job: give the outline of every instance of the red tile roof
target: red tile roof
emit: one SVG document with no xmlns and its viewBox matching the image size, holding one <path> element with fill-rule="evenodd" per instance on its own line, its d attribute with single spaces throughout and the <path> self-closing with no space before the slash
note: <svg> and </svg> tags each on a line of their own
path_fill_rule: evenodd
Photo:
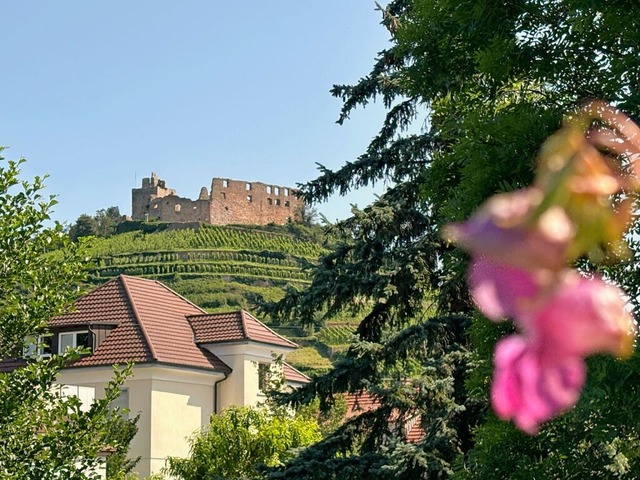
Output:
<svg viewBox="0 0 640 480">
<path fill-rule="evenodd" d="M 308 383 L 311 379 L 306 375 L 299 371 L 287 363 L 283 361 L 284 378 L 288 381 L 296 383 Z"/>
<path fill-rule="evenodd" d="M 232 312 L 189 315 L 188 319 L 193 329 L 195 336 L 195 342 L 199 344 L 214 343 L 229 343 L 245 341 L 251 341 L 295 349 L 297 345 L 276 333 L 246 311 L 241 310 Z"/>
<path fill-rule="evenodd" d="M 346 418 L 348 419 L 360 415 L 360 414 L 378 409 L 381 405 L 380 400 L 368 392 L 364 391 L 348 394 L 347 399 L 347 407 Z"/>
<path fill-rule="evenodd" d="M 425 432 L 421 425 L 421 416 L 417 415 L 404 422 L 406 423 L 403 426 L 403 430 L 406 437 L 406 441 L 409 443 L 417 443 L 421 441 L 424 437 L 426 433 Z"/>
<path fill-rule="evenodd" d="M 365 391 L 361 391 L 347 395 L 347 411 L 345 416 L 347 420 L 363 413 L 378 409 L 381 405 L 380 399 Z M 421 417 L 417 414 L 406 414 L 402 420 L 396 411 L 392 413 L 388 421 L 395 422 L 402 421 L 402 429 L 405 439 L 409 443 L 416 443 L 420 441 L 424 438 L 425 433 L 421 425 Z"/>
<path fill-rule="evenodd" d="M 97 323 L 109 323 L 117 325 L 92 354 L 75 362 L 74 366 L 92 366 L 131 362 L 139 363 L 158 362 L 225 372 L 231 371 L 227 365 L 206 349 L 201 348 L 194 343 L 193 332 L 186 316 L 203 314 L 204 311 L 164 285 L 159 282 L 130 276 L 120 275 L 78 300 L 74 312 L 53 318 L 50 323 L 52 327 L 75 326 Z"/>
<path fill-rule="evenodd" d="M 108 282 L 104 284 L 96 290 L 79 298 L 74 304 L 74 311 L 70 313 L 51 319 L 48 324 L 52 327 L 64 327 L 78 326 L 97 323 L 118 325 L 121 321 L 126 320 L 131 318 L 132 314 L 131 306 L 124 287 L 124 282 L 117 279 Z M 99 295 L 95 293 L 99 291 Z"/>
</svg>

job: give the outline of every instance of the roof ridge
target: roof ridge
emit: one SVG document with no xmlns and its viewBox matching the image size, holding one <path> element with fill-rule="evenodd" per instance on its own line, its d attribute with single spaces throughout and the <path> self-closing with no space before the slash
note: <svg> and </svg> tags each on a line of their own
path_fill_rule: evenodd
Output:
<svg viewBox="0 0 640 480">
<path fill-rule="evenodd" d="M 136 320 L 141 329 L 142 334 L 146 342 L 152 357 L 152 360 L 158 360 L 158 358 L 153 345 L 141 319 L 134 300 L 126 281 L 127 277 L 123 275 L 120 275 L 125 292 L 130 303 Z"/>
<path fill-rule="evenodd" d="M 233 314 L 238 315 L 242 309 L 232 309 L 234 310 L 219 311 L 213 312 L 208 312 L 204 311 L 202 315 L 211 316 L 226 315 Z M 189 314 L 191 315 L 186 315 L 189 317 L 201 316 L 201 314 Z"/>
<path fill-rule="evenodd" d="M 310 377 L 304 373 L 294 367 L 289 363 L 285 361 L 283 361 L 283 363 L 296 372 L 301 375 L 310 380 L 311 380 L 311 377 Z"/>
<path fill-rule="evenodd" d="M 245 309 L 240 309 L 239 313 L 240 315 L 241 323 L 244 337 L 249 340 L 250 340 L 246 323 L 246 319 L 245 315 L 249 313 L 244 310 Z"/>
<path fill-rule="evenodd" d="M 243 317 L 245 313 L 259 323 L 270 332 L 282 340 L 298 348 L 299 346 L 295 343 L 284 337 L 273 330 L 264 323 L 252 315 L 252 314 L 241 309 L 241 312 L 243 312 Z M 244 317 L 243 320 L 244 322 Z"/>
</svg>

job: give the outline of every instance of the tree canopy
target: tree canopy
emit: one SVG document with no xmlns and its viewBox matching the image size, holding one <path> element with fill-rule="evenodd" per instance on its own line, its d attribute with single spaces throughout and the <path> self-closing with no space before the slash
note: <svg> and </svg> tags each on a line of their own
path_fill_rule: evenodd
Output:
<svg viewBox="0 0 640 480">
<path fill-rule="evenodd" d="M 77 357 L 79 351 L 70 351 L 62 355 L 30 360 L 27 365 L 7 373 L 0 373 L 0 478 L 33 480 L 93 478 L 99 451 L 110 443 L 109 427 L 113 421 L 108 405 L 118 394 L 127 373 L 117 370 L 102 399 L 84 407 L 76 396 L 65 397 L 55 385 L 56 374 Z M 43 179 L 38 177 L 31 181 L 19 179 L 21 161 L 7 161 L 0 157 L 0 357 L 4 360 L 21 357 L 27 346 L 46 332 L 46 320 L 67 310 L 76 293 L 73 287 L 83 277 L 83 268 L 77 245 L 71 245 L 60 224 L 46 225 L 51 221 L 49 215 L 56 199 L 42 196 Z"/>
<path fill-rule="evenodd" d="M 81 214 L 73 225 L 69 229 L 69 236 L 72 241 L 76 241 L 80 238 L 90 236 L 108 237 L 115 234 L 118 224 L 122 222 L 122 218 L 118 206 L 113 206 L 106 209 L 99 209 L 94 216 L 86 214 Z"/>
<path fill-rule="evenodd" d="M 305 291 L 291 290 L 280 303 L 264 306 L 271 315 L 311 322 L 320 311 L 325 318 L 349 311 L 363 316 L 355 341 L 333 371 L 286 398 L 291 402 L 307 402 L 317 395 L 327 405 L 337 392 L 366 390 L 379 397 L 381 408 L 356 418 L 282 468 L 272 472 L 270 478 L 354 478 L 373 475 L 379 478 L 530 478 L 540 476 L 595 478 L 615 474 L 637 477 L 638 426 L 631 416 L 638 399 L 633 374 L 638 371 L 635 357 L 625 364 L 593 358 L 584 398 L 569 415 L 549 423 L 535 439 L 524 436 L 486 411 L 493 345 L 511 326 L 490 324 L 473 310 L 463 279 L 468 257 L 447 244 L 440 235 L 443 225 L 466 218 L 489 196 L 523 187 L 532 181 L 537 152 L 544 140 L 561 125 L 563 117 L 583 101 L 595 97 L 608 101 L 636 119 L 640 118 L 638 5 L 620 1 L 552 0 L 394 0 L 381 9 L 383 26 L 390 32 L 390 45 L 376 57 L 371 72 L 352 85 L 336 85 L 331 92 L 343 101 L 339 124 L 373 101 L 382 101 L 388 111 L 380 131 L 360 157 L 335 171 L 320 166 L 320 177 L 302 186 L 301 193 L 308 204 L 324 201 L 334 193 L 345 195 L 353 189 L 383 181 L 391 186 L 372 204 L 329 228 L 341 241 L 312 268 L 313 282 Z M 625 265 L 600 268 L 620 282 L 637 302 L 639 283 L 634 262 L 638 259 L 637 238 L 632 241 L 633 259 Z M 426 435 L 418 443 L 407 443 L 393 419 L 408 413 L 419 414 Z M 597 268 L 583 261 L 584 269 Z"/>
<path fill-rule="evenodd" d="M 241 407 L 231 406 L 220 414 L 212 415 L 209 424 L 194 435 L 191 441 L 190 457 L 186 458 L 169 457 L 166 470 L 168 474 L 184 480 L 218 479 L 235 480 L 264 478 L 257 467 L 279 465 L 292 455 L 291 450 L 305 446 L 319 439 L 320 431 L 316 421 L 297 415 L 291 415 L 282 410 L 270 411 L 265 407 Z"/>
</svg>

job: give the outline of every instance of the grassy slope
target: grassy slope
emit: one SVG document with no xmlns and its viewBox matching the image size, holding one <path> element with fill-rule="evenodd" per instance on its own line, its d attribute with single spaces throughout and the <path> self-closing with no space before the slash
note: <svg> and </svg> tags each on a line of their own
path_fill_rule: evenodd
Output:
<svg viewBox="0 0 640 480">
<path fill-rule="evenodd" d="M 286 288 L 290 286 L 301 288 L 310 281 L 308 275 L 302 268 L 306 263 L 313 262 L 324 252 L 318 229 L 300 226 L 287 226 L 283 227 L 213 226 L 203 225 L 196 229 L 167 229 L 165 225 L 126 225 L 125 230 L 140 229 L 126 232 L 107 238 L 93 238 L 88 243 L 88 252 L 94 261 L 88 278 L 92 284 L 97 285 L 121 273 L 159 280 L 206 310 L 212 312 L 242 308 L 254 312 L 259 300 L 276 301 L 282 297 Z M 348 342 L 353 330 L 353 324 L 335 325 L 331 324 L 315 333 L 290 327 L 275 328 L 301 345 L 301 349 L 288 357 L 289 361 L 300 370 L 310 373 L 325 371 Z"/>
</svg>

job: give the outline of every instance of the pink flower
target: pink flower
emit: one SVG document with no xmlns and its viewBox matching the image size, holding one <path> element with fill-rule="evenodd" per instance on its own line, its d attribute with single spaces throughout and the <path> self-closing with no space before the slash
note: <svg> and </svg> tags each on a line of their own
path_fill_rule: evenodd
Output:
<svg viewBox="0 0 640 480">
<path fill-rule="evenodd" d="M 536 433 L 540 424 L 571 408 L 578 400 L 585 376 L 584 358 L 591 354 L 605 352 L 620 356 L 627 356 L 631 353 L 634 334 L 634 325 L 631 315 L 626 311 L 621 290 L 614 286 L 606 284 L 601 278 L 587 279 L 569 270 L 558 281 L 556 286 L 523 308 L 518 307 L 513 310 L 515 320 L 522 331 L 522 335 L 513 335 L 499 342 L 495 351 L 495 372 L 491 395 L 494 410 L 499 417 L 505 420 L 513 420 L 520 429 L 531 434 Z"/>
<path fill-rule="evenodd" d="M 552 360 L 544 354 L 538 345 L 528 342 L 526 338 L 518 335 L 512 335 L 500 341 L 496 347 L 494 362 L 495 368 L 491 394 L 492 405 L 497 415 L 504 420 L 513 420 L 517 427 L 529 434 L 536 434 L 542 423 L 574 406 L 578 399 L 585 379 L 585 366 L 583 358 L 572 356 Z"/>
<path fill-rule="evenodd" d="M 515 317 L 524 308 L 527 301 L 533 299 L 538 293 L 541 288 L 531 272 L 522 269 L 496 263 L 480 256 L 473 259 L 470 265 L 468 275 L 468 281 L 473 300 L 487 318 L 494 320 L 500 320 L 506 317 Z"/>
<path fill-rule="evenodd" d="M 567 271 L 558 282 L 553 290 L 539 300 L 539 306 L 521 312 L 516 321 L 532 344 L 538 344 L 548 357 L 586 356 L 597 353 L 608 353 L 622 357 L 629 356 L 632 350 L 635 328 L 632 316 L 626 309 L 622 290 L 615 286 L 606 283 L 599 277 L 588 279 L 573 271 Z"/>
<path fill-rule="evenodd" d="M 619 356 L 631 355 L 636 325 L 626 308 L 622 291 L 599 278 L 587 279 L 567 266 L 573 261 L 584 256 L 596 261 L 606 255 L 623 257 L 628 252 L 623 235 L 632 216 L 634 203 L 630 197 L 618 202 L 611 195 L 640 188 L 640 129 L 618 110 L 600 102 L 591 102 L 561 131 L 548 139 L 541 150 L 536 181 L 532 187 L 505 194 L 496 195 L 485 202 L 468 221 L 447 226 L 445 236 L 472 254 L 468 281 L 473 300 L 487 317 L 495 321 L 509 316 L 521 332 L 499 342 L 495 351 L 495 375 L 491 393 L 494 409 L 501 418 L 514 421 L 526 433 L 535 433 L 541 424 L 575 405 L 585 380 L 585 357 L 595 353 L 609 353 Z M 634 165 L 628 170 L 611 162 L 610 154 L 625 156 Z M 584 136 L 585 126 L 590 132 Z"/>
</svg>

